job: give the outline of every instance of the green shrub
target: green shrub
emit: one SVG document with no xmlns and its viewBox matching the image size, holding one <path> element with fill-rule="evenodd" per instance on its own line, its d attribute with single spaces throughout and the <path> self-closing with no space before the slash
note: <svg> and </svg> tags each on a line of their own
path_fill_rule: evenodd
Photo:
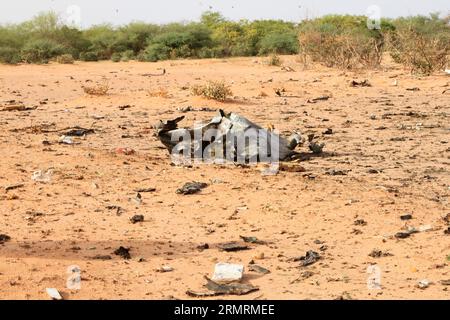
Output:
<svg viewBox="0 0 450 320">
<path fill-rule="evenodd" d="M 131 60 L 135 59 L 135 55 L 133 50 L 127 50 L 121 53 L 121 61 L 126 62 L 130 61 Z"/>
<path fill-rule="evenodd" d="M 72 64 L 74 63 L 74 59 L 72 55 L 70 54 L 65 54 L 58 56 L 56 59 L 57 62 L 61 64 Z"/>
<path fill-rule="evenodd" d="M 97 61 L 99 60 L 97 54 L 97 53 L 89 51 L 90 52 L 82 52 L 80 55 L 80 60 L 83 61 L 87 62 L 92 61 Z"/>
<path fill-rule="evenodd" d="M 122 58 L 122 57 L 121 53 L 115 52 L 117 53 L 113 53 L 111 57 L 111 61 L 114 62 L 120 62 Z"/>
<path fill-rule="evenodd" d="M 150 44 L 139 56 L 139 61 L 152 62 L 156 62 L 156 61 L 169 59 L 170 57 L 171 48 L 161 43 L 153 43 L 155 44 Z"/>
<path fill-rule="evenodd" d="M 61 55 L 64 51 L 64 47 L 52 40 L 46 39 L 36 39 L 38 40 L 33 40 L 27 43 L 22 50 L 22 58 L 25 62 L 30 63 L 48 63 L 49 60 L 59 55 Z"/>
<path fill-rule="evenodd" d="M 271 53 L 282 54 L 293 54 L 298 53 L 298 40 L 296 34 L 291 32 L 292 33 L 271 33 L 267 35 L 261 40 L 259 54 L 263 54 L 262 55 Z"/>
<path fill-rule="evenodd" d="M 20 62 L 21 62 L 21 55 L 19 50 L 14 48 L 8 47 L 0 47 L 0 63 L 11 64 L 16 64 Z"/>
</svg>

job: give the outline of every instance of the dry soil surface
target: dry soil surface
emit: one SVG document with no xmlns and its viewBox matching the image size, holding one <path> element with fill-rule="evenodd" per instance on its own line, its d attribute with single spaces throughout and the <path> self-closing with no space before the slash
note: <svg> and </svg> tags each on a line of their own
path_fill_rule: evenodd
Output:
<svg viewBox="0 0 450 320">
<path fill-rule="evenodd" d="M 240 263 L 246 267 L 243 282 L 257 286 L 260 290 L 243 296 L 224 296 L 220 298 L 265 299 L 448 299 L 450 274 L 449 195 L 449 134 L 450 90 L 448 76 L 415 77 L 395 64 L 387 63 L 378 71 L 346 72 L 315 66 L 304 67 L 295 57 L 283 57 L 284 65 L 294 70 L 267 65 L 264 58 L 245 58 L 221 60 L 184 60 L 153 63 L 114 63 L 110 62 L 11 66 L 0 66 L 0 234 L 6 235 L 0 245 L 0 299 L 48 299 L 45 288 L 57 288 L 66 299 L 191 299 L 186 290 L 204 291 L 205 275 L 211 276 L 216 262 Z M 314 133 L 326 145 L 322 154 L 313 156 L 306 146 L 301 147 L 303 172 L 282 172 L 273 176 L 261 175 L 261 168 L 224 165 L 173 166 L 168 153 L 155 136 L 153 126 L 160 121 L 186 115 L 182 125 L 190 126 L 196 121 L 210 119 L 218 108 L 239 113 L 261 125 L 274 127 L 284 134 L 297 130 L 305 135 Z M 192 96 L 189 87 L 209 80 L 225 80 L 231 87 L 234 97 L 223 103 Z M 249 250 L 230 252 L 219 250 L 222 243 L 241 241 L 240 236 L 255 236 L 262 244 L 248 244 Z M 73 146 L 59 143 L 61 133 L 76 125 L 95 132 L 74 140 Z M 195 195 L 180 195 L 175 191 L 188 181 L 206 182 L 209 186 Z M 67 289 L 70 266 L 78 266 L 81 271 L 81 290 Z M 106 83 L 110 89 L 106 96 L 88 96 L 81 87 Z M 309 266 L 300 266 L 298 259 L 310 250 L 317 252 L 321 258 Z M 34 171 L 50 169 L 50 181 L 46 183 L 31 180 Z M 267 275 L 249 271 L 248 264 L 252 262 L 271 271 Z M 120 246 L 130 249 L 131 260 L 113 253 Z M 350 87 L 350 81 L 368 79 L 371 87 Z M 368 288 L 368 281 L 378 274 L 381 288 Z M 129 219 L 135 215 L 144 215 L 144 221 L 133 224 Z M 151 192 L 141 192 L 142 199 L 137 199 L 137 189 L 156 188 Z M 330 99 L 311 103 L 313 99 L 325 95 Z M 130 148 L 136 153 L 124 154 L 120 148 Z M 163 266 L 174 268 L 169 272 L 157 272 Z M 7 111 L 12 106 L 21 106 L 22 110 Z M 410 214 L 412 219 L 402 221 L 401 216 Z M 395 237 L 400 232 L 410 236 L 406 238 Z M 417 286 L 425 278 L 430 285 Z M 419 232 L 408 233 L 413 227 Z"/>
</svg>

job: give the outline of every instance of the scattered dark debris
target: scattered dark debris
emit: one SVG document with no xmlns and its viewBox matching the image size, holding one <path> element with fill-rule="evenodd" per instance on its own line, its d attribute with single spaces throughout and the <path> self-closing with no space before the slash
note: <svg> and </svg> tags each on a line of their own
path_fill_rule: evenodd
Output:
<svg viewBox="0 0 450 320">
<path fill-rule="evenodd" d="M 131 223 L 135 224 L 139 222 L 143 222 L 144 220 L 144 215 L 135 215 L 131 218 L 130 219 Z"/>
<path fill-rule="evenodd" d="M 310 142 L 309 144 L 309 148 L 313 153 L 314 154 L 321 154 L 323 151 L 323 147 L 324 149 L 325 145 L 324 143 Z"/>
<path fill-rule="evenodd" d="M 208 186 L 208 184 L 199 182 L 187 182 L 182 188 L 178 189 L 177 189 L 176 193 L 179 194 L 188 195 L 197 193 Z"/>
<path fill-rule="evenodd" d="M 212 291 L 206 292 L 199 292 L 190 290 L 186 291 L 186 294 L 191 297 L 199 298 L 208 297 L 212 297 L 222 295 L 244 295 L 258 290 L 260 289 L 249 284 L 232 283 L 230 284 L 219 284 L 213 281 L 205 276 L 206 281 L 208 281 L 205 287 Z"/>
<path fill-rule="evenodd" d="M 450 227 L 448 227 L 448 228 L 444 230 L 444 234 L 449 235 L 450 235 Z"/>
<path fill-rule="evenodd" d="M 281 95 L 282 97 L 285 92 L 286 94 L 286 92 L 285 88 L 274 88 L 274 90 L 276 95 L 281 97 Z"/>
<path fill-rule="evenodd" d="M 197 246 L 198 251 L 199 250 L 203 250 L 201 251 L 209 249 L 209 245 L 206 243 L 202 244 L 201 244 Z"/>
<path fill-rule="evenodd" d="M 366 171 L 370 174 L 378 174 L 382 172 L 382 170 L 376 169 L 374 169 L 372 168 Z"/>
<path fill-rule="evenodd" d="M 259 288 L 254 286 L 250 284 L 232 283 L 228 284 L 219 284 L 213 281 L 207 277 L 205 276 L 206 281 L 207 279 L 207 284 L 204 286 L 208 289 L 212 291 L 217 295 L 243 295 L 259 290 Z"/>
<path fill-rule="evenodd" d="M 391 140 L 389 141 L 397 142 L 401 142 L 406 141 L 407 138 L 405 137 L 394 137 L 388 140 Z"/>
<path fill-rule="evenodd" d="M 0 244 L 2 244 L 11 240 L 11 237 L 5 234 L 0 234 Z"/>
<path fill-rule="evenodd" d="M 450 213 L 449 213 L 441 219 L 445 220 L 443 221 L 446 222 L 448 224 L 450 224 Z"/>
<path fill-rule="evenodd" d="M 246 250 L 251 249 L 246 245 L 241 243 L 235 242 L 230 242 L 219 245 L 219 247 L 220 249 L 227 252 L 232 252 Z"/>
<path fill-rule="evenodd" d="M 248 266 L 248 270 L 251 271 L 262 274 L 269 274 L 270 272 L 271 271 L 267 269 L 258 265 L 254 264 L 249 264 Z"/>
<path fill-rule="evenodd" d="M 313 276 L 315 274 L 312 272 L 307 270 L 307 271 L 302 272 L 299 277 L 290 282 L 290 284 L 293 284 L 309 278 Z"/>
<path fill-rule="evenodd" d="M 347 171 L 343 170 L 330 169 L 325 172 L 325 174 L 332 176 L 343 176 L 347 175 Z"/>
<path fill-rule="evenodd" d="M 295 262 L 300 261 L 300 266 L 302 266 L 304 267 L 312 264 L 318 261 L 321 257 L 317 252 L 310 250 L 308 251 L 307 251 L 305 256 L 297 257 L 291 260 Z"/>
<path fill-rule="evenodd" d="M 119 108 L 119 110 L 123 111 L 124 110 L 133 107 L 130 105 L 125 105 L 117 107 Z"/>
<path fill-rule="evenodd" d="M 122 207 L 115 205 L 110 205 L 106 206 L 106 209 L 111 210 L 116 210 L 116 215 L 119 216 L 124 212 L 122 211 L 124 211 Z"/>
<path fill-rule="evenodd" d="M 87 129 L 79 127 L 75 127 L 63 133 L 63 135 L 67 136 L 71 136 L 80 137 L 90 134 L 94 134 L 95 133 L 94 129 Z"/>
<path fill-rule="evenodd" d="M 350 83 L 350 86 L 353 87 L 370 87 L 372 86 L 366 78 L 365 80 L 361 81 L 352 80 Z"/>
<path fill-rule="evenodd" d="M 98 254 L 100 255 L 96 255 L 91 258 L 91 259 L 96 260 L 102 260 L 107 261 L 105 260 L 110 260 L 113 258 L 109 255 L 102 255 Z"/>
<path fill-rule="evenodd" d="M 139 188 L 135 190 L 138 193 L 148 193 L 155 192 L 156 190 L 156 188 L 152 187 L 148 187 L 150 188 Z"/>
<path fill-rule="evenodd" d="M 217 293 L 213 292 L 199 292 L 191 290 L 187 290 L 186 293 L 188 296 L 193 297 L 201 298 L 208 297 L 213 297 L 218 295 Z"/>
<path fill-rule="evenodd" d="M 367 224 L 367 222 L 363 219 L 358 219 L 354 221 L 354 225 L 359 226 L 366 226 Z"/>
<path fill-rule="evenodd" d="M 384 252 L 381 250 L 377 249 L 373 249 L 369 254 L 369 256 L 373 258 L 377 258 L 384 257 L 392 256 L 394 255 L 388 252 Z"/>
<path fill-rule="evenodd" d="M 403 239 L 407 238 L 412 234 L 409 232 L 399 232 L 395 234 L 395 238 L 399 239 Z"/>
<path fill-rule="evenodd" d="M 407 91 L 416 91 L 414 92 L 419 91 L 420 91 L 420 88 L 416 87 L 411 87 L 413 88 L 406 88 Z"/>
<path fill-rule="evenodd" d="M 411 220 L 413 218 L 411 214 L 406 214 L 399 217 L 401 218 L 399 219 L 404 220 Z"/>
<path fill-rule="evenodd" d="M 361 230 L 354 228 L 351 233 L 355 235 L 359 235 L 363 233 Z"/>
<path fill-rule="evenodd" d="M 8 191 L 18 189 L 24 187 L 24 184 L 22 183 L 16 183 L 18 184 L 9 185 L 5 187 L 5 188 L 6 193 Z"/>
<path fill-rule="evenodd" d="M 333 134 L 333 130 L 330 128 L 326 129 L 323 133 L 325 135 L 329 135 Z"/>
<path fill-rule="evenodd" d="M 113 252 L 115 253 L 113 254 L 120 256 L 124 259 L 128 260 L 131 259 L 131 256 L 129 252 L 130 250 L 130 248 L 126 248 L 122 246 L 121 246 Z"/>
<path fill-rule="evenodd" d="M 312 104 L 316 103 L 320 101 L 325 101 L 329 100 L 330 96 L 324 95 L 325 96 L 316 97 L 318 98 L 309 99 L 308 98 L 307 103 L 311 103 Z"/>
<path fill-rule="evenodd" d="M 266 242 L 258 239 L 256 237 L 252 237 L 240 236 L 240 237 L 244 242 L 249 243 L 262 244 L 266 244 Z"/>
<path fill-rule="evenodd" d="M 37 106 L 31 106 L 33 107 L 27 106 L 26 106 L 21 102 L 20 102 L 13 100 L 9 100 L 11 101 L 7 101 L 5 105 L 0 105 L 0 112 L 4 111 L 8 112 L 15 111 L 29 111 L 37 109 Z"/>
<path fill-rule="evenodd" d="M 448 280 L 441 280 L 440 283 L 445 286 L 450 286 L 450 279 L 446 279 Z"/>
</svg>

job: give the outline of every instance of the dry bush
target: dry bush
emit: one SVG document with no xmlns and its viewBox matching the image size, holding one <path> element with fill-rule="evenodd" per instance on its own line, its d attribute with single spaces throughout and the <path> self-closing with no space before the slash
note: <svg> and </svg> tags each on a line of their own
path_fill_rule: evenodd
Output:
<svg viewBox="0 0 450 320">
<path fill-rule="evenodd" d="M 268 62 L 267 62 L 269 66 L 281 66 L 282 64 L 282 59 L 276 54 L 272 54 L 269 58 Z"/>
<path fill-rule="evenodd" d="M 191 88 L 192 94 L 198 96 L 202 96 L 208 99 L 218 100 L 219 101 L 223 101 L 227 100 L 231 95 L 232 97 L 232 92 L 229 86 L 222 81 L 208 81 L 206 85 L 196 85 Z"/>
<path fill-rule="evenodd" d="M 361 67 L 370 68 L 377 67 L 381 62 L 384 43 L 383 39 L 372 38 L 361 34 L 351 32 L 337 35 L 323 33 L 319 31 L 308 31 L 300 34 L 299 39 L 302 57 L 305 62 L 308 56 L 313 61 L 321 63 L 328 67 L 336 67 L 344 69 L 352 69 Z"/>
<path fill-rule="evenodd" d="M 107 95 L 108 92 L 110 88 L 108 83 L 102 83 L 104 84 L 100 84 L 93 86 L 88 87 L 88 86 L 83 87 L 83 89 L 86 94 L 98 96 L 102 96 Z"/>
<path fill-rule="evenodd" d="M 65 54 L 58 56 L 56 59 L 57 62 L 61 64 L 72 64 L 74 63 L 74 59 L 72 55 L 70 54 Z"/>
<path fill-rule="evenodd" d="M 409 30 L 400 30 L 390 36 L 390 52 L 395 62 L 403 64 L 410 69 L 411 73 L 416 73 L 424 75 L 429 75 L 436 71 L 443 70 L 449 62 L 450 50 L 450 37 L 448 33 L 446 36 L 432 35 L 433 36 L 422 34 L 411 29 Z"/>
<path fill-rule="evenodd" d="M 158 90 L 151 91 L 153 90 L 149 90 L 148 93 L 150 97 L 156 97 L 167 98 L 169 97 L 169 93 L 167 89 L 160 86 Z"/>
</svg>

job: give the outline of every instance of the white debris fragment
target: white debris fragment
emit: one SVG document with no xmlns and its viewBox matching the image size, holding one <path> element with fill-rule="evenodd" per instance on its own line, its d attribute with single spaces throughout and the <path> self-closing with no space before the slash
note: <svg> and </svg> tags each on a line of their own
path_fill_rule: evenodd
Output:
<svg viewBox="0 0 450 320">
<path fill-rule="evenodd" d="M 163 266 L 158 269 L 157 268 L 157 272 L 163 272 L 163 273 L 167 272 L 171 272 L 175 269 L 174 268 L 168 265 L 165 265 Z"/>
<path fill-rule="evenodd" d="M 428 288 L 431 283 L 429 280 L 425 279 L 419 281 L 417 286 L 419 287 L 417 288 L 424 289 Z"/>
<path fill-rule="evenodd" d="M 221 283 L 228 283 L 232 282 L 239 281 L 241 280 L 243 275 L 244 269 L 243 265 L 223 263 L 216 263 L 214 273 L 212 279 L 214 282 Z"/>
<path fill-rule="evenodd" d="M 53 288 L 46 288 L 46 291 L 49 296 L 54 300 L 63 300 L 62 296 L 60 294 L 57 289 Z"/>
<path fill-rule="evenodd" d="M 45 172 L 41 170 L 36 171 L 32 174 L 31 179 L 37 182 L 45 183 L 49 183 L 50 182 L 52 177 L 53 171 L 54 170 L 50 169 Z"/>
<path fill-rule="evenodd" d="M 63 135 L 63 136 L 60 137 L 59 142 L 63 144 L 71 145 L 75 143 L 74 142 L 73 137 Z"/>
<path fill-rule="evenodd" d="M 419 226 L 418 230 L 420 231 L 418 232 L 423 232 L 430 231 L 434 228 L 430 225 L 421 225 L 423 226 Z"/>
</svg>

